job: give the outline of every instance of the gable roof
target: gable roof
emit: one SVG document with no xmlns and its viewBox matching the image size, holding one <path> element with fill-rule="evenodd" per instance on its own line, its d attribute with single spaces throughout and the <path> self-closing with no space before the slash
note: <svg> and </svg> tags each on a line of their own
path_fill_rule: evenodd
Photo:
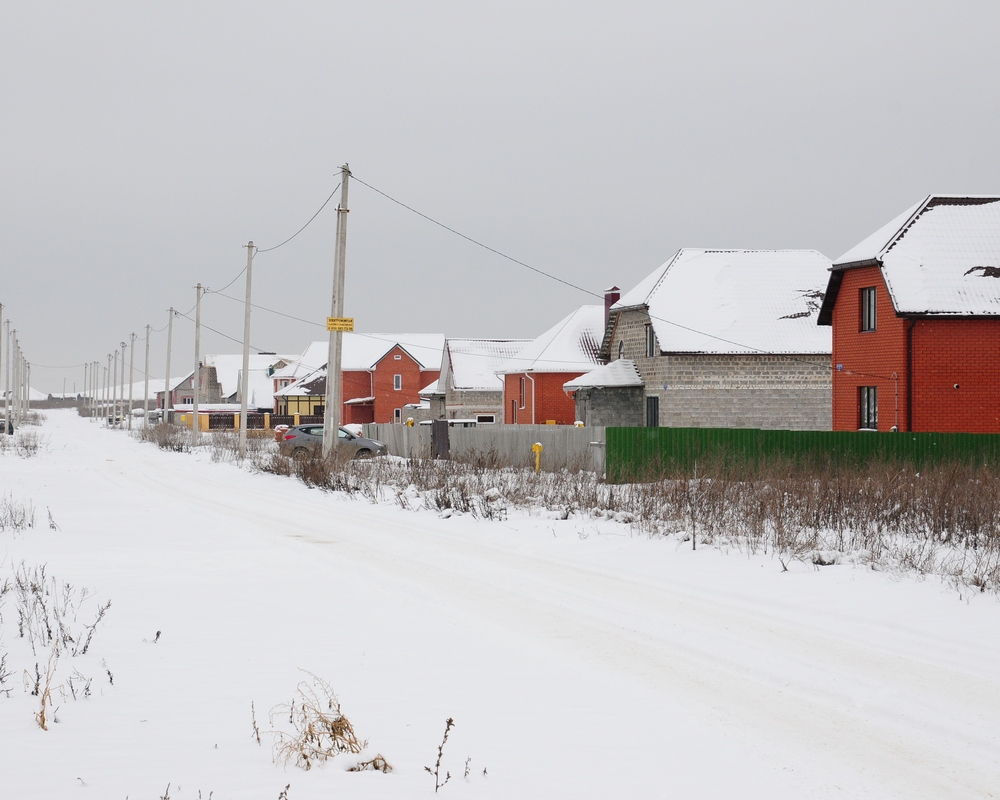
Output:
<svg viewBox="0 0 1000 800">
<path fill-rule="evenodd" d="M 216 377 L 222 388 L 222 397 L 231 397 L 239 391 L 240 385 L 240 375 L 242 371 L 242 354 L 209 354 L 204 356 L 203 363 L 204 367 L 215 367 Z M 296 357 L 287 355 L 265 354 L 250 354 L 249 360 L 250 382 L 251 388 L 256 383 L 261 383 L 259 375 L 262 371 L 265 375 L 265 382 L 262 388 L 267 388 L 266 382 L 267 378 L 266 374 L 270 367 L 281 362 L 287 362 Z"/>
<path fill-rule="evenodd" d="M 612 311 L 647 308 L 661 352 L 729 354 L 737 353 L 828 354 L 832 351 L 830 332 L 815 325 L 831 261 L 815 250 L 712 250 L 683 248 L 612 306 Z"/>
<path fill-rule="evenodd" d="M 342 342 L 342 371 L 365 371 L 370 369 L 398 344 L 424 369 L 436 369 L 441 361 L 445 340 L 442 334 L 343 333 Z M 291 378 L 300 380 L 310 373 L 326 366 L 329 349 L 329 341 L 315 341 L 310 344 L 300 357 L 292 359 L 286 367 L 273 373 L 275 378 Z"/>
<path fill-rule="evenodd" d="M 583 375 L 564 383 L 563 388 L 567 391 L 583 388 L 596 388 L 642 386 L 644 383 L 633 360 L 621 358 L 598 367 Z"/>
<path fill-rule="evenodd" d="M 522 351 L 533 340 L 495 340 L 450 338 L 446 340 L 442 373 L 447 373 L 448 384 L 454 389 L 463 390 L 503 391 L 503 383 L 497 374 L 509 360 Z M 443 383 L 440 390 L 444 391 L 447 387 Z"/>
<path fill-rule="evenodd" d="M 1000 196 L 931 195 L 850 250 L 834 262 L 819 323 L 829 326 L 844 271 L 862 266 L 879 266 L 896 312 L 903 315 L 1000 316 Z"/>
<path fill-rule="evenodd" d="M 523 347 L 517 355 L 509 359 L 497 372 L 503 373 L 544 372 L 587 372 L 599 363 L 600 344 L 604 329 L 604 307 L 599 305 L 585 305 L 572 312 L 551 328 Z"/>
</svg>

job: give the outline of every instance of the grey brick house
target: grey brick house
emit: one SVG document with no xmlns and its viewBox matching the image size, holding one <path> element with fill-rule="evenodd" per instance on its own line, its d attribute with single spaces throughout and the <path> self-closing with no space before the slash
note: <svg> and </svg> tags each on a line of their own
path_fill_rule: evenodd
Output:
<svg viewBox="0 0 1000 800">
<path fill-rule="evenodd" d="M 587 387 L 587 402 L 603 417 L 625 425 L 823 430 L 831 429 L 831 335 L 816 322 L 831 263 L 828 258 L 813 250 L 718 250 L 682 249 L 609 307 L 601 354 L 607 360 L 629 359 L 643 382 L 642 392 L 632 395 L 642 408 L 623 409 L 621 396 L 602 401 L 599 387 Z M 619 415 L 608 413 L 617 407 Z"/>
</svg>

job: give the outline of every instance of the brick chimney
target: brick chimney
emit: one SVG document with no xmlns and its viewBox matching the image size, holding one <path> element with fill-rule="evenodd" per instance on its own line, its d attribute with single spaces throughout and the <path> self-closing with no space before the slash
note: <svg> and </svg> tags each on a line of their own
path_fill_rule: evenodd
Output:
<svg viewBox="0 0 1000 800">
<path fill-rule="evenodd" d="M 611 306 L 620 299 L 621 293 L 620 288 L 614 285 L 604 291 L 604 297 L 605 301 L 604 306 L 604 314 L 605 330 L 607 329 L 609 321 Z"/>
</svg>

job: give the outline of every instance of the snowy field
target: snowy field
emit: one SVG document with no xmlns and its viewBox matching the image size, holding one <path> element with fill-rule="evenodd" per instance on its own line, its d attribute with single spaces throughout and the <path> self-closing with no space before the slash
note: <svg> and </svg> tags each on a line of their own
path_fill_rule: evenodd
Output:
<svg viewBox="0 0 1000 800">
<path fill-rule="evenodd" d="M 19 637 L 16 592 L 4 594 L 0 643 L 8 674 L 0 694 L 0 798 L 279 798 L 415 798 L 435 795 L 434 764 L 447 717 L 455 720 L 441 760 L 442 798 L 1000 798 L 1000 600 L 982 594 L 967 599 L 935 580 L 897 579 L 859 567 L 795 565 L 785 574 L 776 560 L 633 535 L 627 526 L 608 521 L 513 510 L 503 522 L 417 511 L 319 492 L 290 479 L 211 462 L 208 452 L 172 454 L 77 417 L 75 411 L 52 411 L 38 431 L 46 442 L 36 457 L 0 454 L 1 498 L 34 507 L 35 527 L 0 530 L 0 584 L 42 564 L 59 585 L 72 584 L 80 630 L 111 600 L 86 654 L 63 655 L 53 669 L 47 732 L 37 725 L 36 662 L 44 683 L 50 653 Z M 274 762 L 272 730 L 289 730 L 287 710 L 269 720 L 270 710 L 291 701 L 305 670 L 330 682 L 358 735 L 393 766 L 391 774 L 346 771 L 359 758 L 345 755 L 308 771 Z"/>
</svg>

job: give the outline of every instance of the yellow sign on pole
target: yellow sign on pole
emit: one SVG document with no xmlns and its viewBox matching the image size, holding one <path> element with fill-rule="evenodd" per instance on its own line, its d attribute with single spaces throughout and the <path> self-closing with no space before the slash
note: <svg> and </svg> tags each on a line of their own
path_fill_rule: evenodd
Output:
<svg viewBox="0 0 1000 800">
<path fill-rule="evenodd" d="M 327 317 L 327 330 L 329 331 L 354 332 L 354 318 L 345 318 Z"/>
</svg>

